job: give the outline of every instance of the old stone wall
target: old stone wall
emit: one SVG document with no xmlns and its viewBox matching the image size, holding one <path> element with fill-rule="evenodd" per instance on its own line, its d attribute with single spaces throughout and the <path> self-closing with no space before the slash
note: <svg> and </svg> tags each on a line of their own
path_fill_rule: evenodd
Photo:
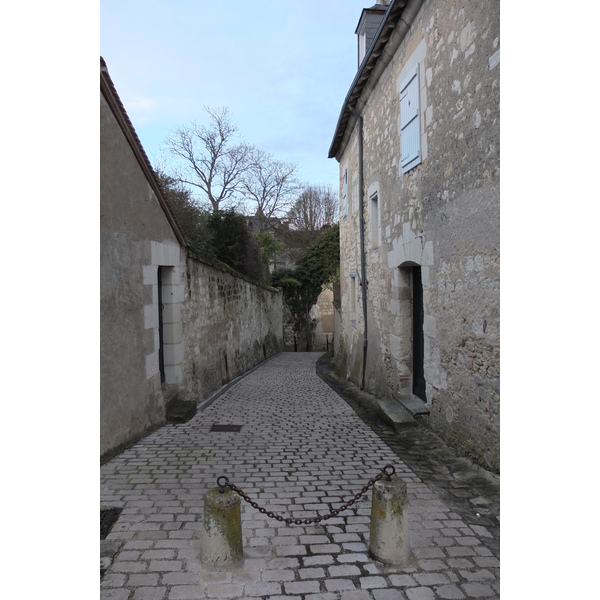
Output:
<svg viewBox="0 0 600 600">
<path fill-rule="evenodd" d="M 165 422 L 165 407 L 159 371 L 157 281 L 159 268 L 177 268 L 181 260 L 180 245 L 133 151 L 103 94 L 100 99 L 101 134 L 100 234 L 100 379 L 101 457 L 107 457 Z"/>
<path fill-rule="evenodd" d="M 309 351 L 326 351 L 328 344 L 332 342 L 334 327 L 333 300 L 333 290 L 324 287 L 315 304 L 311 308 L 308 317 L 300 331 L 295 331 L 294 325 L 295 321 L 288 307 L 284 304 L 283 314 L 284 332 L 284 351 L 307 351 L 307 324 L 310 328 L 309 335 Z"/>
<path fill-rule="evenodd" d="M 333 290 L 324 287 L 310 313 L 311 320 L 314 325 L 312 340 L 313 340 L 313 351 L 327 350 L 328 344 L 332 343 L 334 320 Z"/>
<path fill-rule="evenodd" d="M 157 196 L 160 192 L 151 182 L 145 156 L 127 136 L 129 126 L 108 86 L 108 96 L 101 90 L 100 105 L 101 144 L 100 245 L 100 377 L 101 461 L 105 461 L 165 422 L 167 394 L 176 391 L 182 400 L 200 401 L 226 383 L 282 349 L 282 298 L 280 292 L 256 285 L 219 267 L 201 263 L 188 258 L 177 234 Z"/>
<path fill-rule="evenodd" d="M 199 401 L 208 397 L 226 383 L 241 375 L 267 358 L 283 350 L 282 292 L 254 284 L 242 277 L 189 258 L 185 267 L 185 297 L 182 306 L 184 353 L 182 384 L 178 388 L 180 399 Z"/>
<path fill-rule="evenodd" d="M 411 268 L 420 267 L 423 291 L 424 373 L 431 426 L 456 448 L 493 470 L 499 469 L 499 2 L 491 0 L 476 2 L 426 0 L 389 65 L 362 95 L 364 127 L 364 211 L 366 247 L 368 349 L 367 353 L 366 388 L 378 394 L 396 398 L 412 391 L 413 362 Z M 364 321 L 361 308 L 360 253 L 359 243 L 358 135 L 356 126 L 339 159 L 341 179 L 346 168 L 348 176 L 348 216 L 340 215 L 342 308 L 336 371 L 358 383 L 361 376 Z M 404 174 L 400 166 L 401 147 L 399 85 L 414 66 L 418 68 L 421 164 Z"/>
</svg>

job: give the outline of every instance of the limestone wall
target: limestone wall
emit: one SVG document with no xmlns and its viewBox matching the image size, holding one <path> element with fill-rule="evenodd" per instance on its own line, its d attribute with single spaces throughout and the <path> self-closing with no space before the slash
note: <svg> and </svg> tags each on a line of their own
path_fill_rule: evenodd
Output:
<svg viewBox="0 0 600 600">
<path fill-rule="evenodd" d="M 363 92 L 364 146 L 364 211 L 366 246 L 368 352 L 365 387 L 378 394 L 392 397 L 411 392 L 413 361 L 412 311 L 409 275 L 410 267 L 421 267 L 423 292 L 424 372 L 431 425 L 451 444 L 489 468 L 499 469 L 499 5 L 498 1 L 464 2 L 449 0 L 426 0 L 402 43 L 372 90 Z M 337 354 L 337 372 L 359 383 L 362 369 L 362 338 L 364 326 L 361 304 L 359 229 L 358 138 L 356 126 L 339 156 L 341 178 L 348 172 L 348 217 L 340 213 L 342 311 Z M 399 87 L 409 70 L 417 65 L 420 96 L 419 116 L 422 162 L 405 174 L 400 167 L 401 145 Z"/>
<path fill-rule="evenodd" d="M 307 351 L 307 337 L 306 330 L 307 322 L 310 328 L 309 335 L 309 351 L 326 351 L 328 346 L 332 342 L 334 327 L 333 304 L 333 291 L 324 286 L 322 291 L 318 298 L 316 303 L 312 306 L 307 319 L 303 320 L 303 328 L 299 331 L 295 331 L 294 326 L 295 322 L 288 307 L 284 305 L 283 313 L 284 333 L 284 351 Z"/>
<path fill-rule="evenodd" d="M 333 290 L 324 287 L 316 303 L 312 308 L 310 313 L 311 321 L 314 325 L 312 338 L 313 342 L 313 351 L 327 350 L 328 344 L 332 344 L 334 321 Z"/>
<path fill-rule="evenodd" d="M 100 233 L 100 402 L 101 456 L 107 457 L 165 422 L 165 408 L 159 368 L 158 339 L 158 270 L 162 267 L 172 268 L 180 266 L 181 247 L 151 186 L 103 94 L 100 103 L 101 130 Z"/>
<path fill-rule="evenodd" d="M 165 392 L 175 390 L 182 400 L 203 400 L 226 383 L 282 349 L 282 298 L 280 292 L 259 286 L 220 268 L 189 259 L 158 197 L 158 188 L 151 184 L 150 168 L 141 152 L 127 135 L 129 126 L 117 103 L 110 105 L 102 91 L 100 105 L 101 128 L 100 269 L 100 375 L 101 461 L 106 460 L 166 422 Z"/>
<path fill-rule="evenodd" d="M 182 309 L 184 353 L 182 384 L 178 387 L 180 399 L 199 401 L 208 397 L 226 383 L 241 375 L 267 358 L 283 350 L 282 294 L 278 291 L 253 284 L 245 279 L 204 263 L 188 259 L 185 269 L 185 293 Z"/>
</svg>

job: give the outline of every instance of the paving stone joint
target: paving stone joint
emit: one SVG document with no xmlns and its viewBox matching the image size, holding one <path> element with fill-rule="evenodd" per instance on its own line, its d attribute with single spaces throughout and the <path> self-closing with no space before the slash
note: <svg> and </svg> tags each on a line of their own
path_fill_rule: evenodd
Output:
<svg viewBox="0 0 600 600">
<path fill-rule="evenodd" d="M 374 403 L 347 385 L 343 390 L 328 368 L 327 356 L 316 353 L 282 353 L 246 375 L 186 422 L 167 424 L 101 466 L 101 507 L 121 508 L 121 516 L 101 544 L 101 600 L 248 598 L 416 600 L 452 598 L 499 598 L 499 488 L 496 481 L 457 457 L 423 426 L 395 432 L 378 414 Z M 268 510 L 301 519 L 338 509 L 386 464 L 392 464 L 407 487 L 412 562 L 402 568 L 385 565 L 369 557 L 371 494 L 367 494 L 332 518 L 318 523 L 287 526 L 242 501 L 243 562 L 235 567 L 213 568 L 200 562 L 203 498 L 223 474 Z M 243 425 L 239 431 L 210 431 L 213 425 Z"/>
</svg>

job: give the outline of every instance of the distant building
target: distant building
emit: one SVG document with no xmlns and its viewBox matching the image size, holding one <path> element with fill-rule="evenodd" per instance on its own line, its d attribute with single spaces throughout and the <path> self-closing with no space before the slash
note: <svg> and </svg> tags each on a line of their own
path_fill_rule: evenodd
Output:
<svg viewBox="0 0 600 600">
<path fill-rule="evenodd" d="M 263 218 L 258 214 L 246 218 L 248 228 L 255 233 L 262 230 L 272 233 L 278 241 L 282 242 L 283 246 L 276 254 L 269 266 L 269 272 L 294 269 L 298 258 L 318 236 L 320 232 L 313 232 L 291 229 L 288 221 L 277 217 Z M 333 343 L 333 327 L 334 323 L 333 298 L 333 291 L 325 286 L 316 303 L 311 309 L 306 321 L 310 324 L 309 349 L 314 351 L 327 350 Z M 289 351 L 296 349 L 306 350 L 306 331 L 301 332 L 294 332 L 292 315 L 284 308 L 284 341 L 285 349 Z M 329 227 L 326 223 L 322 230 Z"/>
<path fill-rule="evenodd" d="M 490 469 L 499 470 L 499 83 L 499 1 L 466 2 L 454 0 L 391 0 L 363 10 L 357 27 L 359 68 L 344 101 L 328 155 L 340 163 L 340 278 L 341 308 L 336 315 L 335 347 L 337 371 L 371 392 L 406 404 L 415 413 L 429 414 L 428 423 L 451 445 Z"/>
</svg>

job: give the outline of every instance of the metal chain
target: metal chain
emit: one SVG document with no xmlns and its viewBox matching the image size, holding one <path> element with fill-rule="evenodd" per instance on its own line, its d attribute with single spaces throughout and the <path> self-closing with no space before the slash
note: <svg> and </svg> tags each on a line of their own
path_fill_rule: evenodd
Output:
<svg viewBox="0 0 600 600">
<path fill-rule="evenodd" d="M 318 523 L 325 520 L 335 517 L 358 501 L 376 482 L 387 476 L 388 482 L 395 473 L 394 465 L 387 465 L 382 468 L 381 472 L 367 482 L 355 496 L 339 508 L 331 510 L 328 514 L 304 519 L 295 519 L 281 515 L 266 509 L 253 500 L 235 484 L 229 482 L 228 477 L 221 476 L 216 480 L 222 494 L 226 486 L 228 487 L 261 513 L 288 525 L 298 525 Z M 224 480 L 223 484 L 220 480 Z"/>
</svg>

